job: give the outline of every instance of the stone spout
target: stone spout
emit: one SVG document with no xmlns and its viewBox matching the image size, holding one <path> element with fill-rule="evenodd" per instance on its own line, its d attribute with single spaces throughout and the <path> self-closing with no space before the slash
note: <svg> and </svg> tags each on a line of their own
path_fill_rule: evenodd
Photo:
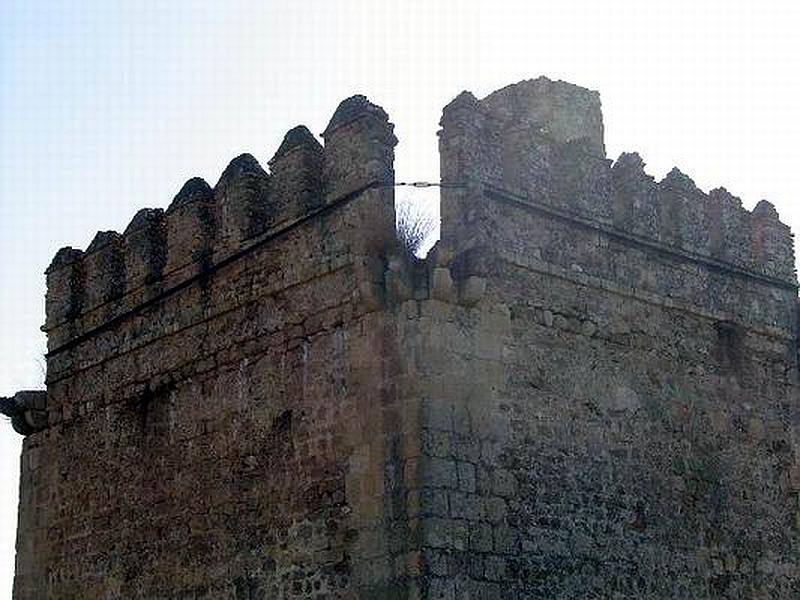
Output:
<svg viewBox="0 0 800 600">
<path fill-rule="evenodd" d="M 47 427 L 47 391 L 19 391 L 12 397 L 8 398 L 0 397 L 0 413 L 10 418 L 12 426 L 16 432 L 24 436 L 41 431 Z"/>
</svg>

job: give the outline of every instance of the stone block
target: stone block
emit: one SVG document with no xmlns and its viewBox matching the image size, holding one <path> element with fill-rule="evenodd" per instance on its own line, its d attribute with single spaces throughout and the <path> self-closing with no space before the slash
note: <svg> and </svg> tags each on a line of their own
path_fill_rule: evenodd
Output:
<svg viewBox="0 0 800 600">
<path fill-rule="evenodd" d="M 430 289 L 431 298 L 450 303 L 456 301 L 456 289 L 449 269 L 441 267 L 435 267 L 431 273 L 431 291 Z"/>
<path fill-rule="evenodd" d="M 483 553 L 492 552 L 494 547 L 492 526 L 487 523 L 481 522 L 470 523 L 470 541 L 469 539 L 470 550 Z"/>
<path fill-rule="evenodd" d="M 475 306 L 484 296 L 486 292 L 487 282 L 484 277 L 474 276 L 470 276 L 461 282 L 459 290 L 459 300 L 461 304 L 470 307 Z"/>
<path fill-rule="evenodd" d="M 458 492 L 452 492 L 449 496 L 450 515 L 454 518 L 459 519 L 465 519 L 471 521 L 481 521 L 484 516 L 484 508 L 483 499 L 480 495 Z"/>
<path fill-rule="evenodd" d="M 492 474 L 493 483 L 492 488 L 493 493 L 498 496 L 507 498 L 515 495 L 517 490 L 517 482 L 514 474 L 507 470 L 503 469 L 495 469 Z"/>
<path fill-rule="evenodd" d="M 439 600 L 454 600 L 456 599 L 454 582 L 450 579 L 438 578 L 432 578 L 429 585 L 429 597 Z"/>
<path fill-rule="evenodd" d="M 498 497 L 490 497 L 485 499 L 485 509 L 487 520 L 493 523 L 500 523 L 506 518 L 508 511 L 506 500 Z"/>
<path fill-rule="evenodd" d="M 422 528 L 423 535 L 422 540 L 424 546 L 433 548 L 446 549 L 452 549 L 455 532 L 455 526 L 454 522 L 448 519 L 434 518 L 428 518 L 424 520 Z"/>
<path fill-rule="evenodd" d="M 458 474 L 456 464 L 454 460 L 435 457 L 423 456 L 421 460 L 421 478 L 425 485 L 438 488 L 458 489 Z"/>
<path fill-rule="evenodd" d="M 450 402 L 434 399 L 425 399 L 422 404 L 423 418 L 423 426 L 428 428 L 445 431 L 453 431 L 454 426 L 453 421 L 453 407 Z"/>
<path fill-rule="evenodd" d="M 457 465 L 459 486 L 459 489 L 465 492 L 474 493 L 476 489 L 476 472 L 475 467 L 472 463 L 458 461 Z"/>
<path fill-rule="evenodd" d="M 446 491 L 437 489 L 425 488 L 420 491 L 420 509 L 423 515 L 427 516 L 430 515 L 446 517 L 449 513 L 448 495 Z"/>
</svg>

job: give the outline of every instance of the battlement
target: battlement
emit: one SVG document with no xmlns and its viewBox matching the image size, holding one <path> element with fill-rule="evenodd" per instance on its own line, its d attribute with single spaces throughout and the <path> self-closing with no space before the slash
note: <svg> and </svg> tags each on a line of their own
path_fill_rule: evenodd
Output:
<svg viewBox="0 0 800 600">
<path fill-rule="evenodd" d="M 692 180 L 675 168 L 659 182 L 645 172 L 645 163 L 637 153 L 623 153 L 615 162 L 605 158 L 602 118 L 598 93 L 563 82 L 541 78 L 502 88 L 479 101 L 465 91 L 443 110 L 440 139 L 443 180 L 486 183 L 531 201 L 607 225 L 622 232 L 685 252 L 792 284 L 796 282 L 792 234 L 769 202 L 763 201 L 751 212 L 743 208 L 740 200 L 721 188 L 705 193 L 698 189 Z M 462 236 L 456 217 L 443 222 L 443 238 Z M 442 214 L 451 216 L 445 205 Z"/>
<path fill-rule="evenodd" d="M 606 158 L 599 94 L 571 84 L 540 78 L 505 87 L 480 100 L 465 91 L 443 109 L 440 136 L 442 182 L 464 186 L 442 191 L 442 243 L 453 250 L 493 243 L 502 251 L 527 245 L 532 256 L 541 251 L 539 241 L 513 229 L 525 221 L 508 214 L 491 229 L 481 204 L 492 204 L 492 199 L 476 200 L 470 190 L 490 190 L 495 200 L 505 197 L 603 231 L 607 235 L 729 273 L 748 274 L 790 289 L 796 285 L 792 234 L 769 202 L 762 201 L 751 211 L 744 209 L 740 200 L 721 187 L 704 194 L 689 177 L 675 167 L 659 182 L 646 173 L 644 160 L 636 153 L 622 153 L 615 162 Z M 392 186 L 394 147 L 397 142 L 386 112 L 359 94 L 341 102 L 323 133 L 324 147 L 303 125 L 290 129 L 265 170 L 250 153 L 233 158 L 213 188 L 199 177 L 187 181 L 166 209 L 140 209 L 123 233 L 100 231 L 85 252 L 67 247 L 59 251 L 47 271 L 48 288 L 46 325 L 50 351 L 208 272 L 264 238 L 373 185 Z M 633 281 L 619 272 L 599 274 L 642 289 L 642 281 Z M 367 227 L 353 236 L 367 240 L 378 235 Z M 498 241 L 498 231 L 514 231 L 505 241 Z M 557 250 L 550 263 L 571 254 Z"/>
<path fill-rule="evenodd" d="M 748 274 L 790 289 L 796 285 L 792 234 L 769 202 L 761 201 L 751 212 L 722 187 L 705 194 L 677 167 L 658 182 L 646 172 L 644 160 L 636 153 L 622 153 L 615 162 L 606 158 L 599 94 L 571 84 L 541 78 L 507 86 L 480 100 L 465 91 L 443 109 L 440 137 L 442 183 L 463 185 L 442 191 L 442 243 L 453 250 L 493 243 L 502 251 L 527 245 L 532 255 L 541 254 L 540 241 L 513 229 L 525 220 L 508 214 L 491 229 L 482 206 L 503 197 L 602 230 L 607 235 L 729 273 Z M 122 233 L 100 231 L 85 251 L 65 248 L 58 252 L 48 270 L 47 316 L 45 326 L 51 351 L 208 272 L 269 236 L 373 185 L 392 186 L 395 137 L 386 112 L 359 94 L 341 102 L 323 133 L 324 147 L 302 124 L 288 131 L 266 170 L 250 153 L 233 158 L 213 187 L 198 177 L 187 181 L 166 209 L 141 209 Z M 641 289 L 644 285 L 619 272 L 600 274 Z M 353 234 L 364 242 L 379 235 L 363 221 L 364 230 Z M 494 199 L 475 200 L 473 190 L 491 190 Z M 570 253 L 556 250 L 550 261 L 566 260 Z M 498 241 L 498 231 L 513 231 L 506 240 Z"/>
<path fill-rule="evenodd" d="M 233 158 L 213 188 L 201 178 L 193 178 L 186 182 L 166 209 L 148 208 L 138 211 L 122 234 L 112 231 L 99 231 L 85 252 L 69 247 L 59 250 L 47 270 L 46 322 L 43 328 L 48 334 L 50 351 L 181 285 L 208 272 L 272 234 L 297 223 L 369 186 L 391 186 L 393 182 L 393 148 L 396 143 L 386 112 L 359 94 L 340 103 L 324 133 L 324 148 L 302 124 L 288 131 L 266 170 L 250 153 Z M 369 224 L 365 222 L 364 238 L 369 237 Z"/>
</svg>

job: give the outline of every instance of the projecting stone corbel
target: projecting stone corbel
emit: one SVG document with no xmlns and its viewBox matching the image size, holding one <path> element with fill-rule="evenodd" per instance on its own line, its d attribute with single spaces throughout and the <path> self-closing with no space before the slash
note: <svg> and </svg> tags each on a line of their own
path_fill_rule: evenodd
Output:
<svg viewBox="0 0 800 600">
<path fill-rule="evenodd" d="M 7 398 L 0 397 L 0 413 L 10 418 L 12 426 L 16 432 L 24 436 L 41 431 L 47 427 L 47 391 L 19 391 L 13 397 Z"/>
</svg>

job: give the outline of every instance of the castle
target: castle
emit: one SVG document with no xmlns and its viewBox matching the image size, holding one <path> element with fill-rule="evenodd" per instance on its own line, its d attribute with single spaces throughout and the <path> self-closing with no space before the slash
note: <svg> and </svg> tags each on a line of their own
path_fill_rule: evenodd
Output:
<svg viewBox="0 0 800 600">
<path fill-rule="evenodd" d="M 751 212 L 723 188 L 705 194 L 677 169 L 655 182 L 636 153 L 606 159 L 598 93 L 542 77 L 500 89 L 480 101 L 465 91 L 444 108 L 441 123 L 441 239 L 424 260 L 403 252 L 396 241 L 393 157 L 396 140 L 386 112 L 360 95 L 341 102 L 318 143 L 304 126 L 290 130 L 266 171 L 250 154 L 233 159 L 213 188 L 201 179 L 188 180 L 167 209 L 142 209 L 123 233 L 99 232 L 86 250 L 60 249 L 47 271 L 46 324 L 48 341 L 46 394 L 23 393 L 0 406 L 24 437 L 14 599 L 254 599 L 796 598 L 800 592 L 800 416 L 797 399 L 797 288 L 791 232 L 765 200 Z"/>
</svg>

